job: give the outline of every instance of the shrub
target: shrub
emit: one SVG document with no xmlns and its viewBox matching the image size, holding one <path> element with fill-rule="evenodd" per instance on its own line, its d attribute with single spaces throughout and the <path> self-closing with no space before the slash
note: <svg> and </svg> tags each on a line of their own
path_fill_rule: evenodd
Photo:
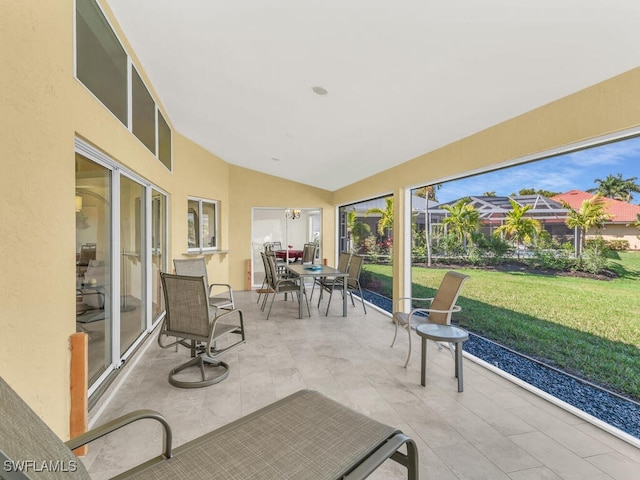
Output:
<svg viewBox="0 0 640 480">
<path fill-rule="evenodd" d="M 560 249 L 561 250 L 553 249 L 534 249 L 534 256 L 531 261 L 534 267 L 545 269 L 551 269 L 565 271 L 572 270 L 575 266 L 575 259 L 566 250 Z"/>
<path fill-rule="evenodd" d="M 499 263 L 503 260 L 505 256 L 513 252 L 513 245 L 498 236 L 493 236 L 487 237 L 483 235 L 474 238 L 475 242 L 486 262 L 487 263 Z"/>
<path fill-rule="evenodd" d="M 600 237 L 590 240 L 586 243 L 582 258 L 582 269 L 587 272 L 596 274 L 602 271 L 607 266 L 607 255 L 608 249 L 606 241 Z"/>
<path fill-rule="evenodd" d="M 360 274 L 359 280 L 362 288 L 378 293 L 380 293 L 382 286 L 382 282 L 378 279 L 375 276 L 372 272 L 363 269 Z"/>
<path fill-rule="evenodd" d="M 606 245 L 609 250 L 616 251 L 624 251 L 629 250 L 629 241 L 620 239 L 621 240 L 610 240 L 606 241 Z"/>
</svg>

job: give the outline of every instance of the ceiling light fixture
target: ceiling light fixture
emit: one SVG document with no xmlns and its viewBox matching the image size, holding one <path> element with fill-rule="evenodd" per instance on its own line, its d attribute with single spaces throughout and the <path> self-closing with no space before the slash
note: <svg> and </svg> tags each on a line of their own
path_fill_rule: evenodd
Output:
<svg viewBox="0 0 640 480">
<path fill-rule="evenodd" d="M 293 220 L 300 218 L 301 214 L 301 210 L 297 209 L 287 209 L 286 208 L 285 213 L 286 218 Z"/>
<path fill-rule="evenodd" d="M 320 86 L 315 86 L 313 87 L 312 88 L 313 92 L 319 95 L 323 96 L 328 94 L 328 91 L 324 88 Z"/>
</svg>

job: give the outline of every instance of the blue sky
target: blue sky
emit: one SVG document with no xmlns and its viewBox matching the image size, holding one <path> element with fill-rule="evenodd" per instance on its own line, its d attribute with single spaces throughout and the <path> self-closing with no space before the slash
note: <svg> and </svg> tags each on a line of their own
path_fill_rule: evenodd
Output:
<svg viewBox="0 0 640 480">
<path fill-rule="evenodd" d="M 507 196 L 524 188 L 543 189 L 562 193 L 573 189 L 586 190 L 597 187 L 596 178 L 604 179 L 609 175 L 622 174 L 624 179 L 637 177 L 636 183 L 640 184 L 640 137 L 638 137 L 530 163 L 523 165 L 444 183 L 437 193 L 438 202 L 446 202 L 470 195 L 479 195 L 488 191 L 493 191 L 499 196 Z M 636 204 L 640 203 L 640 194 L 635 194 L 632 203 Z"/>
</svg>

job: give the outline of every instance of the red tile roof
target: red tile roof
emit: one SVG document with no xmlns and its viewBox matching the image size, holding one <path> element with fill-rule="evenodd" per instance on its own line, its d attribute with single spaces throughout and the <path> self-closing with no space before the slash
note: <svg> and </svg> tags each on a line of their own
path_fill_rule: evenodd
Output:
<svg viewBox="0 0 640 480">
<path fill-rule="evenodd" d="M 638 219 L 637 215 L 640 214 L 640 205 L 635 205 L 621 201 L 603 197 L 603 201 L 606 205 L 606 210 L 613 218 L 606 223 L 633 223 Z M 565 202 L 570 205 L 573 209 L 577 210 L 580 208 L 583 201 L 593 198 L 595 195 L 590 193 L 578 190 L 573 190 L 553 197 L 550 199 L 560 202 Z"/>
</svg>

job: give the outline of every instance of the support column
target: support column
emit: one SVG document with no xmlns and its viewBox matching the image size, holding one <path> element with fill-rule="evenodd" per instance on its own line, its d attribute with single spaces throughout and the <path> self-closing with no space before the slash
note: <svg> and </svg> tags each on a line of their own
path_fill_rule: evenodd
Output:
<svg viewBox="0 0 640 480">
<path fill-rule="evenodd" d="M 70 368 L 70 438 L 74 438 L 87 431 L 88 419 L 88 335 L 85 333 L 75 333 L 70 336 L 71 363 Z M 78 456 L 83 456 L 87 454 L 88 450 L 87 444 L 74 450 L 74 454 Z"/>
</svg>

